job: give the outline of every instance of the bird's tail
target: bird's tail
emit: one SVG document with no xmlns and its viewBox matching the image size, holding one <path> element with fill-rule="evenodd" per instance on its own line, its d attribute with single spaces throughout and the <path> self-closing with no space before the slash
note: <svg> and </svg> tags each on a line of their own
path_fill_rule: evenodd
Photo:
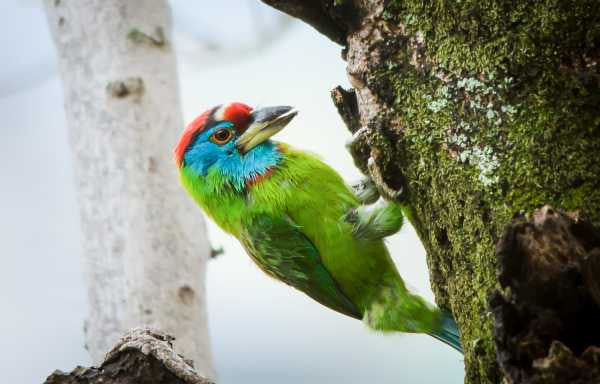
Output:
<svg viewBox="0 0 600 384">
<path fill-rule="evenodd" d="M 429 335 L 443 342 L 456 350 L 461 353 L 464 353 L 460 341 L 460 333 L 456 323 L 452 316 L 449 312 L 443 310 L 441 311 L 442 319 L 442 326 L 436 331 L 428 333 Z"/>
</svg>

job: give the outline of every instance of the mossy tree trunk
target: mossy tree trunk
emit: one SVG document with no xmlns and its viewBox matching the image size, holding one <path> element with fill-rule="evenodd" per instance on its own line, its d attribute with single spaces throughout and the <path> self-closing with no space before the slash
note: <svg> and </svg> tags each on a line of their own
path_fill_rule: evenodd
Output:
<svg viewBox="0 0 600 384">
<path fill-rule="evenodd" d="M 496 246 L 515 215 L 528 214 L 545 204 L 586 217 L 593 223 L 600 223 L 600 77 L 597 62 L 600 55 L 600 3 L 596 0 L 565 1 L 561 0 L 527 1 L 474 0 L 425 2 L 414 0 L 262 0 L 268 4 L 305 21 L 342 46 L 352 90 L 334 89 L 334 102 L 356 139 L 352 149 L 358 167 L 371 176 L 388 197 L 400 196 L 413 210 L 413 223 L 427 251 L 431 283 L 438 305 L 451 309 L 460 326 L 465 353 L 467 383 L 500 383 L 504 373 L 509 381 L 519 381 L 503 366 L 499 369 L 493 329 L 498 326 L 488 304 L 491 294 L 502 287 L 497 276 Z"/>
</svg>

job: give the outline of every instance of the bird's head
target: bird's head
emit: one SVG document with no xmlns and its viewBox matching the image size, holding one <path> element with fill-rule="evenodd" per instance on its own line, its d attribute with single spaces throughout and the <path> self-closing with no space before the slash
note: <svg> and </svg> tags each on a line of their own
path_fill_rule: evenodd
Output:
<svg viewBox="0 0 600 384">
<path fill-rule="evenodd" d="M 176 164 L 180 168 L 187 167 L 198 176 L 206 176 L 209 171 L 219 172 L 230 184 L 239 189 L 262 174 L 268 171 L 278 163 L 282 156 L 277 146 L 268 139 L 287 125 L 297 113 L 292 107 L 286 106 L 269 107 L 254 109 L 242 103 L 231 103 L 215 107 L 203 113 L 189 124 L 185 129 L 174 151 Z"/>
</svg>

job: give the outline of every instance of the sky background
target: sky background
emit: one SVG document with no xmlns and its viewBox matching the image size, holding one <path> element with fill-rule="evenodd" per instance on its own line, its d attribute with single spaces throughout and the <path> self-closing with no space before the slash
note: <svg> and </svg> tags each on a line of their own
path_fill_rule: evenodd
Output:
<svg viewBox="0 0 600 384">
<path fill-rule="evenodd" d="M 61 87 L 56 58 L 42 9 L 35 0 L 3 0 L 0 4 L 0 42 L 5 56 L 0 71 L 0 112 L 4 118 L 0 130 L 0 292 L 2 344 L 0 351 L 0 368 L 6 383 L 40 383 L 55 369 L 70 370 L 76 366 L 91 364 L 84 346 L 83 324 L 87 311 L 86 292 L 82 269 L 80 228 L 71 155 L 69 151 Z M 372 333 L 360 322 L 335 313 L 294 290 L 267 277 L 247 257 L 237 241 L 209 222 L 209 232 L 213 247 L 224 247 L 225 254 L 209 262 L 207 278 L 208 310 L 211 339 L 219 383 L 462 383 L 462 356 L 429 336 Z M 343 145 L 350 136 L 330 101 L 329 90 L 338 85 L 349 87 L 339 47 L 301 22 L 291 22 L 254 0 L 232 0 L 206 3 L 176 0 L 172 3 L 184 121 L 189 121 L 208 107 L 230 101 L 241 101 L 253 105 L 293 105 L 301 113 L 276 139 L 318 154 L 349 181 L 360 177 Z M 411 227 L 407 226 L 387 242 L 402 275 L 412 289 L 433 301 L 428 278 L 424 251 Z"/>
</svg>

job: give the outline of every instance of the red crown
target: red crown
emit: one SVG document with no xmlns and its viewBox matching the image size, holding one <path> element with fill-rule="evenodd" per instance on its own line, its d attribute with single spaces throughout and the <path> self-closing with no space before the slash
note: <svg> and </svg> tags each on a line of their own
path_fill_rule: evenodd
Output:
<svg viewBox="0 0 600 384">
<path fill-rule="evenodd" d="M 229 121 L 233 123 L 236 130 L 241 133 L 246 129 L 249 121 L 252 108 L 242 103 L 236 102 L 213 108 L 203 113 L 191 122 L 184 130 L 177 144 L 174 149 L 174 155 L 177 166 L 180 167 L 183 165 L 183 158 L 186 150 L 196 136 L 198 134 L 207 129 L 210 123 L 221 121 Z"/>
</svg>

